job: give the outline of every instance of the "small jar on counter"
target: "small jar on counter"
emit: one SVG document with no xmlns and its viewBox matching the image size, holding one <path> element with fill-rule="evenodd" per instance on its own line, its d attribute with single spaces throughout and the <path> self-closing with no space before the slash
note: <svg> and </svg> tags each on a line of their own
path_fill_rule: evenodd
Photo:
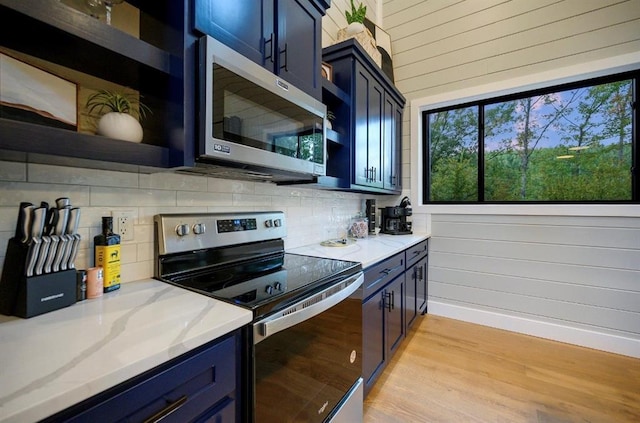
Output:
<svg viewBox="0 0 640 423">
<path fill-rule="evenodd" d="M 352 219 L 349 228 L 349 236 L 356 238 L 367 238 L 369 230 L 368 223 L 368 218 L 358 215 Z"/>
</svg>

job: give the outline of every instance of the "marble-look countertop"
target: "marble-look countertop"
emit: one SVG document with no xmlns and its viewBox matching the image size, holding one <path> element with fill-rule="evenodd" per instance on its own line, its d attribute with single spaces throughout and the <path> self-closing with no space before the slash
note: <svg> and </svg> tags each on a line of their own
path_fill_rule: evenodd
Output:
<svg viewBox="0 0 640 423">
<path fill-rule="evenodd" d="M 0 315 L 0 422 L 34 422 L 51 415 L 234 330 L 250 322 L 253 314 L 248 310 L 152 279 L 123 284 L 117 291 L 106 294 L 99 298 L 82 301 L 68 307 L 28 319 Z"/>
<path fill-rule="evenodd" d="M 234 330 L 250 322 L 253 315 L 248 310 L 152 279 L 123 284 L 119 290 L 106 294 L 99 298 L 79 302 L 69 307 L 28 319 L 0 315 L 0 423 L 14 423 L 34 422 L 47 417 Z M 363 269 L 428 238 L 428 234 L 406 235 L 374 235 L 344 247 L 325 247 L 315 244 L 288 250 L 292 253 L 362 262 Z"/>
<path fill-rule="evenodd" d="M 352 244 L 344 246 L 334 247 L 326 247 L 319 244 L 314 244 L 287 250 L 290 253 L 337 259 L 352 261 L 361 262 L 364 269 L 382 260 L 406 249 L 424 240 L 428 239 L 430 235 L 425 233 L 421 234 L 414 234 L 405 235 L 386 235 L 384 234 L 372 235 L 362 239 L 358 239 Z"/>
</svg>

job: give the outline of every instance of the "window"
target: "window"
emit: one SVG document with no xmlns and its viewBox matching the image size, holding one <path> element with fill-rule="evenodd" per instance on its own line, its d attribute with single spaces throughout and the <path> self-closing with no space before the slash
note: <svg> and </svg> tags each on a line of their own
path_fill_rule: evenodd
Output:
<svg viewBox="0 0 640 423">
<path fill-rule="evenodd" d="M 513 95 L 423 112 L 425 176 L 424 193 L 425 203 L 530 202 L 637 202 L 639 198 L 634 170 L 638 162 L 637 138 L 638 130 L 637 108 L 632 107 L 635 103 L 635 88 L 640 77 L 636 72 Z"/>
</svg>

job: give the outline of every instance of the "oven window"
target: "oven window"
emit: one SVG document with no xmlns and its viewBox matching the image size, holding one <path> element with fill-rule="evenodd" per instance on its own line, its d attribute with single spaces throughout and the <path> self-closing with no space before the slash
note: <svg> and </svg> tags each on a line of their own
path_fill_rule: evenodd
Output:
<svg viewBox="0 0 640 423">
<path fill-rule="evenodd" d="M 255 346 L 255 422 L 322 422 L 336 406 L 361 375 L 362 361 L 362 301 L 354 295 L 326 311 L 310 319 L 267 338 Z"/>
<path fill-rule="evenodd" d="M 217 64 L 214 64 L 213 87 L 213 137 L 320 164 L 323 164 L 323 119 Z"/>
</svg>

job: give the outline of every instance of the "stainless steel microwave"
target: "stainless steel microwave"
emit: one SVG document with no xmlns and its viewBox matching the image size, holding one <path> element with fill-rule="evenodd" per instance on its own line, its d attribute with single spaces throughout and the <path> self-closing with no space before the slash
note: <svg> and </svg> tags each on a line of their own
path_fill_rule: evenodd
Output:
<svg viewBox="0 0 640 423">
<path fill-rule="evenodd" d="M 205 36 L 200 39 L 199 67 L 201 84 L 199 88 L 200 153 L 197 158 L 197 166 L 202 172 L 222 177 L 263 180 L 271 180 L 275 182 L 313 182 L 319 176 L 325 176 L 327 155 L 325 126 L 326 106 L 316 99 L 304 92 L 210 36 Z"/>
</svg>

